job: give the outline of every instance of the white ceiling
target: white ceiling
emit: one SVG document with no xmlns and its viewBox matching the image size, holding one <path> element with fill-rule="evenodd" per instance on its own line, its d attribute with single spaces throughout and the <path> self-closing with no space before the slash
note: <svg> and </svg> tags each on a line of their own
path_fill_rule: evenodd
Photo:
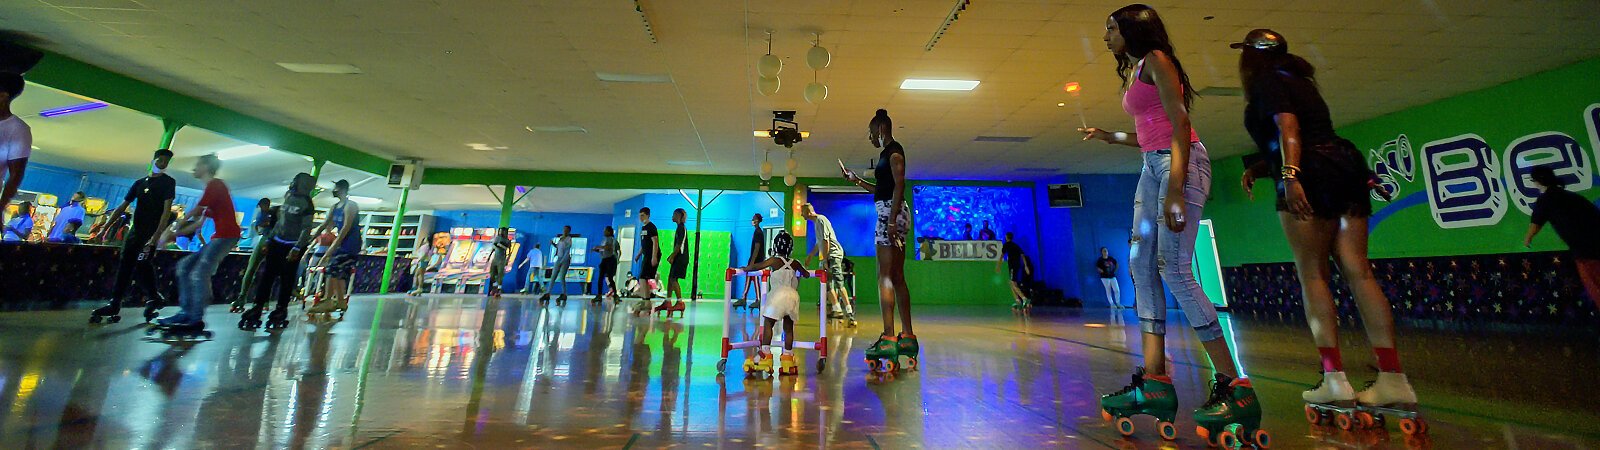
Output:
<svg viewBox="0 0 1600 450">
<path fill-rule="evenodd" d="M 865 143 L 865 122 L 876 108 L 889 108 L 911 156 L 913 178 L 1035 179 L 1049 174 L 1028 167 L 1081 173 L 1133 171 L 1137 161 L 1123 149 L 1078 142 L 1076 105 L 1060 91 L 1064 81 L 1079 81 L 1088 122 L 1111 129 L 1131 127 L 1120 107 L 1113 62 L 1100 41 L 1106 15 L 1124 1 L 975 1 L 930 52 L 922 49 L 955 0 L 778 1 L 774 0 L 642 0 L 659 44 L 651 44 L 631 0 L 411 0 L 400 4 L 376 0 L 240 2 L 177 0 L 11 0 L 0 6 L 0 27 L 39 36 L 47 48 L 145 81 L 384 157 L 422 157 L 432 166 L 550 170 L 754 174 L 769 143 L 751 138 L 751 130 L 768 127 L 772 109 L 795 109 L 812 138 L 796 147 L 802 175 L 832 175 L 834 157 L 862 166 L 875 152 Z M 1237 86 L 1234 52 L 1225 46 L 1253 27 L 1271 27 L 1289 36 L 1293 49 L 1319 66 L 1320 81 L 1338 123 L 1358 121 L 1600 55 L 1600 8 L 1591 0 L 1346 0 L 1193 0 L 1152 2 L 1163 15 L 1196 87 Z M 1242 104 L 1238 97 L 1207 97 L 1194 106 L 1194 122 L 1217 158 L 1249 150 L 1240 122 Z M 765 51 L 762 30 L 776 30 L 774 53 L 786 58 L 782 91 L 772 98 L 754 93 L 754 60 Z M 833 65 L 816 76 L 830 86 L 830 98 L 820 105 L 807 105 L 800 92 L 812 76 L 803 59 L 813 30 L 833 53 Z M 965 93 L 899 91 L 898 84 L 907 77 L 977 79 L 984 84 Z M 358 75 L 296 74 L 277 63 L 351 63 L 365 72 Z M 671 75 L 671 84 L 600 83 L 596 71 Z M 581 126 L 587 134 L 534 134 L 528 126 Z M 1027 143 L 973 143 L 976 136 L 1030 136 Z M 508 147 L 500 151 L 469 151 L 468 142 Z M 668 166 L 667 161 L 710 160 L 711 166 Z"/>
</svg>

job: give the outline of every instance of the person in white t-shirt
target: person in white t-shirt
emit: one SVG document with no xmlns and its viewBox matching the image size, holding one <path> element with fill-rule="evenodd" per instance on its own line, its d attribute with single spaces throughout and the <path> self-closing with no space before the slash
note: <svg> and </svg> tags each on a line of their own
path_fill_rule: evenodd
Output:
<svg viewBox="0 0 1600 450">
<path fill-rule="evenodd" d="M 32 149 L 32 141 L 31 128 L 19 117 L 11 112 L 12 101 L 21 94 L 25 84 L 21 74 L 0 73 L 0 165 L 0 179 L 4 180 L 0 188 L 0 214 L 2 214 L 17 191 L 23 178 Z"/>
</svg>

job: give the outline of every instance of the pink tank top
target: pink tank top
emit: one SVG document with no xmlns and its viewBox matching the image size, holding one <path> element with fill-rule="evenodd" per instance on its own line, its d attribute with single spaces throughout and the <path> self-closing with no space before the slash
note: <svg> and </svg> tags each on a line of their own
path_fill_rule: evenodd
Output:
<svg viewBox="0 0 1600 450">
<path fill-rule="evenodd" d="M 1125 111 L 1134 118 L 1136 135 L 1142 152 L 1149 152 L 1171 148 L 1173 129 L 1161 101 L 1157 87 L 1150 83 L 1144 82 L 1138 79 L 1142 73 L 1143 59 L 1134 69 L 1134 77 L 1124 95 L 1122 104 Z M 1190 142 L 1200 141 L 1191 126 Z"/>
</svg>

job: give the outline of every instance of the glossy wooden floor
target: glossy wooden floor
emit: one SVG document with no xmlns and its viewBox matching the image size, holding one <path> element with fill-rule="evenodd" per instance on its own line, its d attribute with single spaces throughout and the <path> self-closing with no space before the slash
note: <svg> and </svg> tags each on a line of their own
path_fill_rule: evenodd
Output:
<svg viewBox="0 0 1600 450">
<path fill-rule="evenodd" d="M 788 379 L 746 381 L 739 373 L 717 377 L 723 305 L 702 301 L 683 319 L 635 318 L 609 305 L 599 309 L 584 301 L 545 309 L 522 297 L 491 301 L 475 297 L 359 297 L 343 322 L 315 324 L 296 317 L 289 328 L 275 333 L 238 331 L 222 306 L 209 311 L 216 340 L 190 345 L 145 342 L 143 324 L 85 326 L 86 310 L 0 312 L 0 448 L 1175 448 L 1203 448 L 1186 413 L 1202 401 L 1209 372 L 1191 332 L 1175 327 L 1169 340 L 1183 410 L 1178 442 L 1160 442 L 1145 419 L 1134 439 L 1124 439 L 1098 417 L 1096 394 L 1121 387 L 1137 358 L 1138 340 L 1131 311 L 1037 311 L 1018 317 L 1005 308 L 917 308 L 923 353 L 922 370 L 882 384 L 867 377 L 860 353 L 881 327 L 871 316 L 856 329 L 834 329 L 827 371 Z M 1594 331 L 1404 329 L 1401 350 L 1433 426 L 1428 440 L 1409 440 L 1397 431 L 1352 433 L 1307 425 L 1298 393 L 1317 378 L 1315 352 L 1299 320 L 1233 317 L 1225 323 L 1269 413 L 1264 425 L 1276 436 L 1275 448 L 1593 449 L 1600 445 L 1600 409 L 1591 400 L 1600 356 Z M 1345 333 L 1348 365 L 1359 369 L 1372 359 L 1359 333 Z M 733 318 L 740 336 L 752 332 L 750 315 Z M 799 335 L 815 337 L 817 324 L 803 320 Z M 1351 376 L 1358 385 L 1372 376 L 1356 368 Z M 729 368 L 737 370 L 744 355 L 736 354 Z"/>
</svg>

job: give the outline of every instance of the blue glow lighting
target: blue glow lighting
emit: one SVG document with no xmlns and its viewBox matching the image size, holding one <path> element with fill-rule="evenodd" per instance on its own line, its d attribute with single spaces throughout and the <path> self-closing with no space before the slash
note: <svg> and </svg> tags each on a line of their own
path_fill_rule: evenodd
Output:
<svg viewBox="0 0 1600 450">
<path fill-rule="evenodd" d="M 48 118 L 63 116 L 78 113 L 105 108 L 108 104 L 100 102 L 91 102 L 80 104 L 43 110 L 39 114 L 41 117 Z"/>
</svg>

